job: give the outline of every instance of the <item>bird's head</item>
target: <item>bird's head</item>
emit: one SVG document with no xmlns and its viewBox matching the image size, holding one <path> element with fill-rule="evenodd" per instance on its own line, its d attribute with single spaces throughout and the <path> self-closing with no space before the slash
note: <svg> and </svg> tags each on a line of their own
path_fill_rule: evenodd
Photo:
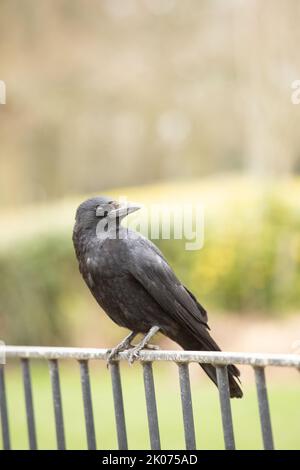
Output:
<svg viewBox="0 0 300 470">
<path fill-rule="evenodd" d="M 76 225 L 81 228 L 86 229 L 91 229 L 96 228 L 100 221 L 102 227 L 106 227 L 115 225 L 119 225 L 122 219 L 141 208 L 140 205 L 128 203 L 120 203 L 108 197 L 98 196 L 87 200 L 80 204 L 76 213 Z"/>
</svg>

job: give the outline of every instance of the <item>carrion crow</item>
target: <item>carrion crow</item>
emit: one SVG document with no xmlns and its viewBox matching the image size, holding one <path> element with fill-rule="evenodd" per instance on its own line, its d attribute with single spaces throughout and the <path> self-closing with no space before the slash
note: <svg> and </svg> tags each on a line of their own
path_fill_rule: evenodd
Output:
<svg viewBox="0 0 300 470">
<path fill-rule="evenodd" d="M 85 201 L 77 208 L 73 237 L 73 241 L 80 271 L 88 287 L 98 303 L 111 319 L 120 326 L 128 329 L 132 332 L 118 345 L 110 351 L 108 359 L 110 363 L 119 352 L 130 348 L 130 361 L 138 357 L 139 351 L 147 346 L 152 336 L 159 331 L 177 343 L 185 350 L 221 351 L 209 333 L 207 312 L 188 289 L 181 283 L 158 248 L 150 241 L 140 234 L 121 225 L 122 219 L 141 207 L 134 205 L 121 205 L 108 197 L 95 197 Z M 234 365 L 228 365 L 230 396 L 240 398 L 243 394 L 237 382 L 240 372 Z M 216 370 L 214 366 L 209 364 L 200 364 L 212 381 L 217 385 Z M 139 332 L 145 335 L 142 341 L 135 347 L 130 343 Z"/>
</svg>

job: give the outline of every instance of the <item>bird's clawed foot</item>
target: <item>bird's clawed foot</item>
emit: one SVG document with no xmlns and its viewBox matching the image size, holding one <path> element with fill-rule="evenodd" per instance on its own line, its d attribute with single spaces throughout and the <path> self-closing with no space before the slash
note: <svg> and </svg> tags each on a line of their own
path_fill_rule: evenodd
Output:
<svg viewBox="0 0 300 470">
<path fill-rule="evenodd" d="M 111 364 L 119 353 L 132 348 L 135 347 L 131 344 L 129 344 L 125 346 L 127 347 L 120 347 L 120 345 L 118 345 L 115 347 L 107 350 L 107 368 Z"/>
<path fill-rule="evenodd" d="M 130 365 L 132 365 L 134 361 L 138 359 L 139 357 L 139 353 L 142 348 L 139 347 L 139 345 L 131 349 L 128 356 L 128 361 Z"/>
<path fill-rule="evenodd" d="M 142 349 L 159 349 L 159 347 L 155 345 L 152 345 L 148 343 L 153 336 L 159 331 L 159 327 L 155 326 L 154 325 L 144 337 L 141 341 L 141 342 L 131 349 L 128 356 L 128 360 L 129 364 L 132 364 L 135 360 L 139 358 L 139 354 Z"/>
<path fill-rule="evenodd" d="M 119 353 L 126 350 L 134 347 L 131 343 L 131 342 L 134 338 L 137 335 L 134 333 L 130 333 L 128 336 L 115 347 L 108 350 L 107 353 L 107 368 L 111 364 Z"/>
</svg>

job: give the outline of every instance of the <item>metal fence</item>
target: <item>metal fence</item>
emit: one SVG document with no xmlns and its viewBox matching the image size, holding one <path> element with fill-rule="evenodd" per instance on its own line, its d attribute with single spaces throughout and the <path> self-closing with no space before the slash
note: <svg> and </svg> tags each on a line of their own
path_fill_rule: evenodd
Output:
<svg viewBox="0 0 300 470">
<path fill-rule="evenodd" d="M 300 356 L 294 355 L 256 354 L 213 352 L 170 351 L 141 351 L 140 361 L 142 365 L 151 449 L 156 450 L 161 449 L 158 417 L 152 365 L 153 361 L 170 361 L 178 364 L 184 430 L 186 449 L 192 450 L 196 449 L 195 431 L 189 371 L 189 362 L 215 364 L 219 389 L 219 397 L 222 420 L 225 449 L 235 450 L 235 443 L 228 383 L 227 366 L 231 364 L 241 364 L 250 366 L 254 370 L 263 443 L 265 449 L 272 450 L 274 446 L 265 374 L 265 367 L 270 366 L 300 368 Z M 108 350 L 100 349 L 66 348 L 56 347 L 25 347 L 5 346 L 4 351 L 7 359 L 16 358 L 21 361 L 23 378 L 29 445 L 30 449 L 37 449 L 37 441 L 30 369 L 30 360 L 41 359 L 48 361 L 51 380 L 57 444 L 57 449 L 66 449 L 66 444 L 59 371 L 59 360 L 64 359 L 75 360 L 79 362 L 88 449 L 96 449 L 96 440 L 88 360 L 106 360 Z M 110 368 L 116 423 L 116 427 L 119 449 L 128 449 L 127 437 L 119 362 L 128 359 L 127 353 L 123 352 Z M 5 365 L 0 365 L 0 405 L 3 445 L 4 449 L 11 449 L 5 382 Z"/>
</svg>

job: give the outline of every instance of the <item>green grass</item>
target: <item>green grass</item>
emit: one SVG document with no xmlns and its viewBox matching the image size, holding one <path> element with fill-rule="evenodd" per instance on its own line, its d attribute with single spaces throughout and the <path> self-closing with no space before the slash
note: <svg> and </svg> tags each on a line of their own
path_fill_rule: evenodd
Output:
<svg viewBox="0 0 300 470">
<path fill-rule="evenodd" d="M 291 372 L 285 371 L 279 382 L 273 380 L 269 388 L 269 393 L 276 448 L 287 449 L 300 449 L 300 417 L 299 404 L 300 392 L 297 380 L 291 380 Z M 161 365 L 154 365 L 155 379 L 162 446 L 163 449 L 184 449 L 184 440 L 178 378 L 176 365 Z M 222 428 L 219 409 L 218 394 L 215 388 L 199 370 L 197 365 L 193 365 L 191 369 L 193 401 L 198 449 L 223 449 Z M 149 449 L 149 441 L 143 384 L 141 367 L 136 363 L 133 367 L 122 366 L 122 378 L 129 447 L 133 449 Z M 86 449 L 86 441 L 78 364 L 62 363 L 60 368 L 67 447 L 71 449 Z M 103 364 L 91 363 L 91 380 L 98 449 L 113 449 L 117 448 L 113 403 L 111 389 L 110 375 Z M 245 397 L 241 400 L 232 400 L 232 407 L 237 449 L 258 449 L 262 448 L 256 393 L 251 377 L 246 376 L 244 385 Z M 54 449 L 56 444 L 50 381 L 48 371 L 44 364 L 36 362 L 32 366 L 32 375 L 38 442 L 39 449 Z M 6 383 L 12 444 L 13 449 L 25 449 L 28 445 L 23 389 L 20 370 L 16 364 L 10 364 L 6 369 Z"/>
</svg>

